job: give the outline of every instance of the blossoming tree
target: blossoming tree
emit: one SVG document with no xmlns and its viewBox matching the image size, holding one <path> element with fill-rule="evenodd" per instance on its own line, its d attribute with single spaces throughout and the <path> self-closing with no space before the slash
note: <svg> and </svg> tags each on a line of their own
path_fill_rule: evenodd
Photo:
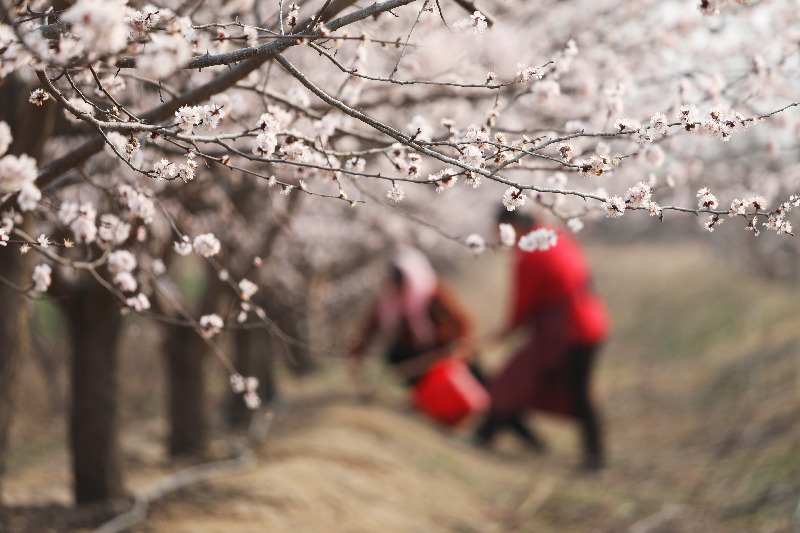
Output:
<svg viewBox="0 0 800 533">
<path fill-rule="evenodd" d="M 111 321 L 102 330 L 113 337 L 122 313 L 135 313 L 172 323 L 206 343 L 231 373 L 231 387 L 252 407 L 259 407 L 258 381 L 242 375 L 214 338 L 223 329 L 263 328 L 283 334 L 258 292 L 268 284 L 278 291 L 300 287 L 306 296 L 314 274 L 329 272 L 334 293 L 359 290 L 355 258 L 368 257 L 408 227 L 426 227 L 478 254 L 495 238 L 475 229 L 475 219 L 501 205 L 510 210 L 540 206 L 578 232 L 588 220 L 637 216 L 669 220 L 684 213 L 703 215 L 708 232 L 728 219 L 755 233 L 793 234 L 789 212 L 800 203 L 790 147 L 798 136 L 798 13 L 791 1 L 759 2 L 708 0 L 692 5 L 677 0 L 504 2 L 482 8 L 466 0 L 386 0 L 366 5 L 347 0 L 310 0 L 299 5 L 277 0 L 134 1 L 102 0 L 3 2 L 0 30 L 0 77 L 4 78 L 0 140 L 0 346 L 0 475 L 18 363 L 28 348 L 26 298 L 44 297 L 59 284 L 67 299 L 90 298 L 87 309 L 73 309 L 72 317 L 103 317 Z M 79 502 L 119 495 L 122 485 L 115 457 L 115 365 L 106 350 L 116 339 L 100 337 L 90 324 L 73 328 L 74 337 L 97 335 L 101 342 L 75 344 L 75 379 L 92 370 L 73 402 L 73 433 L 105 447 L 99 456 L 72 442 L 77 465 L 108 462 L 101 485 L 77 490 Z M 172 262 L 190 254 L 204 261 L 227 295 L 227 305 L 215 295 L 201 311 L 192 310 L 170 279 Z M 557 237 L 545 229 L 521 237 L 501 227 L 501 245 L 534 250 L 552 246 Z M 98 433 L 88 433 L 76 411 L 100 403 L 108 406 Z M 306 200 L 280 244 L 274 238 L 290 202 L 301 196 Z"/>
</svg>

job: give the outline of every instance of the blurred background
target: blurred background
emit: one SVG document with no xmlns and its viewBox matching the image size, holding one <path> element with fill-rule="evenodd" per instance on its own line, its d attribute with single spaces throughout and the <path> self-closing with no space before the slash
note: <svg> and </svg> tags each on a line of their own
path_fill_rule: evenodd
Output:
<svg viewBox="0 0 800 533">
<path fill-rule="evenodd" d="M 695 221 L 630 219 L 592 227 L 579 234 L 594 268 L 596 285 L 610 306 L 615 328 L 600 357 L 595 389 L 608 441 L 608 468 L 595 474 L 577 473 L 578 439 L 574 426 L 556 418 L 536 415 L 530 419 L 551 446 L 545 455 L 531 454 L 510 438 L 502 438 L 492 453 L 473 448 L 468 444 L 469 425 L 452 431 L 439 428 L 409 407 L 407 394 L 375 354 L 366 370 L 367 397 L 350 382 L 343 356 L 345 343 L 373 298 L 368 282 L 350 296 L 346 285 L 317 279 L 295 315 L 304 318 L 297 346 L 255 335 L 249 347 L 259 364 L 265 410 L 237 430 L 226 370 L 214 362 L 205 365 L 209 443 L 203 460 L 226 457 L 245 444 L 256 451 L 257 459 L 243 471 L 191 486 L 154 502 L 147 517 L 131 531 L 207 532 L 226 531 L 633 531 L 792 532 L 792 515 L 800 497 L 800 375 L 797 282 L 785 258 L 794 253 L 793 240 L 765 234 L 757 242 L 782 250 L 774 254 L 756 253 L 754 237 L 731 224 L 713 236 L 696 232 Z M 88 530 L 94 517 L 72 509 L 65 418 L 68 381 L 64 318 L 51 302 L 36 302 L 35 358 L 24 363 L 22 395 L 13 433 L 6 494 L 8 532 Z M 163 328 L 137 316 L 126 320 L 121 343 L 122 439 L 127 486 L 132 491 L 202 460 L 167 461 Z M 474 258 L 458 246 L 427 249 L 440 272 L 453 283 L 486 334 L 502 324 L 508 291 L 508 253 L 492 250 Z M 479 356 L 490 370 L 502 364 L 511 347 L 487 343 L 482 336 Z M 362 279 L 376 283 L 384 273 L 386 255 L 364 262 Z M 202 270 L 186 263 L 180 281 L 202 293 Z M 235 333 L 223 332 L 222 343 L 228 353 L 236 352 Z"/>
</svg>

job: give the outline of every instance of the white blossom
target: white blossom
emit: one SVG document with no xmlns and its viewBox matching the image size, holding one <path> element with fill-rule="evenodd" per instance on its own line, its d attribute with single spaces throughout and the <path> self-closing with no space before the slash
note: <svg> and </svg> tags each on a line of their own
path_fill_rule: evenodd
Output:
<svg viewBox="0 0 800 533">
<path fill-rule="evenodd" d="M 517 238 L 515 229 L 514 229 L 513 225 L 506 223 L 500 223 L 499 226 L 500 240 L 503 246 L 509 247 L 513 247 L 516 243 Z"/>
<path fill-rule="evenodd" d="M 514 211 L 518 207 L 524 205 L 527 197 L 523 194 L 521 190 L 515 187 L 509 187 L 505 192 L 503 198 L 503 204 L 508 211 Z"/>
<path fill-rule="evenodd" d="M 20 191 L 25 184 L 33 184 L 37 176 L 38 172 L 36 160 L 24 154 L 19 156 L 13 155 L 6 155 L 0 158 L 0 192 L 5 193 L 12 193 Z"/>
<path fill-rule="evenodd" d="M 136 65 L 143 75 L 149 78 L 159 79 L 167 77 L 181 67 L 190 59 L 192 52 L 192 46 L 182 34 L 167 34 L 153 33 L 142 55 L 138 57 Z M 185 120 L 190 120 L 192 116 L 178 116 L 183 131 L 191 131 L 191 126 L 188 122 L 184 123 Z"/>
<path fill-rule="evenodd" d="M 291 28 L 297 25 L 298 21 L 299 13 L 299 7 L 296 3 L 292 3 L 289 7 L 286 17 L 286 24 Z"/>
<path fill-rule="evenodd" d="M 654 202 L 655 201 L 650 201 L 647 206 L 649 216 L 661 216 L 662 212 L 661 208 L 658 203 Z"/>
<path fill-rule="evenodd" d="M 481 150 L 477 146 L 469 144 L 462 149 L 463 152 L 459 158 L 459 161 L 467 165 L 478 169 L 484 165 L 484 157 Z"/>
<path fill-rule="evenodd" d="M 515 81 L 522 83 L 526 83 L 534 78 L 538 79 L 542 79 L 544 73 L 541 69 L 537 67 L 532 67 L 521 63 L 517 65 L 517 71 Z"/>
<path fill-rule="evenodd" d="M 457 181 L 457 177 L 454 170 L 451 168 L 447 168 L 429 176 L 428 181 L 436 183 L 436 192 L 440 193 L 449 188 L 455 185 Z"/>
<path fill-rule="evenodd" d="M 653 131 L 661 135 L 666 134 L 668 123 L 666 115 L 664 113 L 658 112 L 651 117 L 650 122 L 651 127 Z"/>
<path fill-rule="evenodd" d="M 149 309 L 151 306 L 149 299 L 143 293 L 139 293 L 137 296 L 126 299 L 126 305 L 130 308 L 134 310 L 140 312 Z"/>
<path fill-rule="evenodd" d="M 234 373 L 229 377 L 229 382 L 231 389 L 234 393 L 239 394 L 245 392 L 245 380 L 243 376 L 238 373 Z"/>
<path fill-rule="evenodd" d="M 161 259 L 154 259 L 151 266 L 153 274 L 157 276 L 160 276 L 165 274 L 167 270 L 164 261 Z"/>
<path fill-rule="evenodd" d="M 713 214 L 709 216 L 709 218 L 704 225 L 705 229 L 709 232 L 713 232 L 717 224 L 721 224 L 725 220 L 719 218 L 718 214 Z"/>
<path fill-rule="evenodd" d="M 678 119 L 682 124 L 686 131 L 692 131 L 696 129 L 698 120 L 696 119 L 697 113 L 695 109 L 691 107 L 683 104 L 680 108 L 678 115 Z"/>
<path fill-rule="evenodd" d="M 108 255 L 107 266 L 111 273 L 130 272 L 136 268 L 137 264 L 136 258 L 130 251 L 124 250 L 117 250 Z"/>
<path fill-rule="evenodd" d="M 0 155 L 5 154 L 13 140 L 10 127 L 6 122 L 0 120 Z"/>
<path fill-rule="evenodd" d="M 185 256 L 189 255 L 192 251 L 192 244 L 187 236 L 183 236 L 182 240 L 179 242 L 173 242 L 173 247 L 176 252 L 180 255 Z"/>
<path fill-rule="evenodd" d="M 178 166 L 177 172 L 177 176 L 181 179 L 186 183 L 194 179 L 195 173 L 198 165 L 194 158 L 195 156 L 194 152 L 190 152 L 187 157 L 186 163 L 183 163 Z"/>
<path fill-rule="evenodd" d="M 182 106 L 175 113 L 175 115 L 178 120 L 178 127 L 185 132 L 191 132 L 194 126 L 200 124 L 200 113 L 198 108 L 193 106 Z"/>
<path fill-rule="evenodd" d="M 578 218 L 570 218 L 566 224 L 569 230 L 573 233 L 578 233 L 584 228 L 584 224 L 582 220 Z"/>
<path fill-rule="evenodd" d="M 252 154 L 265 158 L 269 158 L 274 153 L 278 143 L 277 137 L 275 133 L 267 131 L 262 131 L 254 138 Z"/>
<path fill-rule="evenodd" d="M 637 143 L 644 144 L 653 142 L 653 139 L 650 128 L 642 127 L 633 135 Z"/>
<path fill-rule="evenodd" d="M 125 222 L 120 221 L 118 217 L 110 213 L 106 213 L 100 216 L 100 224 L 98 228 L 98 237 L 100 241 L 108 243 L 114 243 L 119 244 L 127 240 L 130 235 L 131 225 Z"/>
<path fill-rule="evenodd" d="M 51 277 L 52 270 L 50 266 L 46 264 L 40 264 L 35 266 L 32 276 L 34 286 L 33 290 L 39 292 L 46 292 L 52 282 Z"/>
<path fill-rule="evenodd" d="M 471 234 L 465 238 L 465 243 L 470 250 L 473 254 L 478 255 L 484 252 L 486 248 L 486 244 L 484 239 L 481 235 L 477 234 Z"/>
<path fill-rule="evenodd" d="M 205 257 L 210 257 L 219 253 L 221 246 L 219 240 L 212 233 L 200 234 L 194 239 L 193 244 L 194 250 L 199 254 Z"/>
<path fill-rule="evenodd" d="M 125 271 L 121 271 L 116 274 L 113 279 L 115 285 L 123 292 L 133 292 L 137 290 L 137 282 L 135 278 L 131 272 Z"/>
<path fill-rule="evenodd" d="M 97 57 L 118 52 L 127 45 L 129 32 L 124 21 L 126 0 L 78 0 L 60 17 L 63 22 L 71 23 L 71 34 L 78 36 L 85 49 L 93 50 L 89 57 Z"/>
<path fill-rule="evenodd" d="M 177 169 L 174 163 L 169 162 L 169 159 L 164 158 L 154 163 L 153 171 L 157 179 L 162 180 L 173 178 L 177 174 Z"/>
<path fill-rule="evenodd" d="M 391 189 L 387 192 L 386 197 L 391 200 L 395 202 L 401 202 L 405 197 L 405 193 L 401 187 L 399 183 L 393 183 Z"/>
<path fill-rule="evenodd" d="M 617 196 L 613 196 L 605 201 L 602 206 L 605 212 L 607 218 L 619 218 L 624 214 L 626 207 L 625 201 L 621 197 Z"/>
<path fill-rule="evenodd" d="M 150 30 L 154 28 L 160 20 L 159 9 L 151 5 L 147 5 L 140 11 L 134 11 L 131 15 L 124 18 L 123 21 L 129 25 L 130 38 L 136 40 L 144 38 Z"/>
<path fill-rule="evenodd" d="M 22 185 L 17 200 L 20 210 L 24 212 L 33 210 L 37 207 L 42 195 L 41 191 L 31 182 L 27 182 Z"/>
<path fill-rule="evenodd" d="M 574 146 L 570 143 L 565 142 L 557 144 L 557 148 L 562 158 L 565 162 L 569 162 L 571 159 L 574 152 Z"/>
<path fill-rule="evenodd" d="M 284 159 L 293 162 L 298 162 L 302 163 L 309 162 L 311 158 L 311 153 L 308 147 L 304 144 L 302 140 L 298 140 L 296 141 L 282 146 L 281 150 Z"/>
<path fill-rule="evenodd" d="M 123 184 L 119 189 L 122 197 L 123 202 L 131 211 L 134 215 L 143 220 L 145 224 L 151 223 L 155 214 L 155 206 L 154 201 L 145 194 L 136 190 L 131 187 Z M 165 167 L 164 172 L 168 174 L 169 172 Z"/>
<path fill-rule="evenodd" d="M 545 251 L 552 247 L 556 246 L 558 237 L 555 231 L 547 228 L 538 228 L 521 237 L 520 237 L 518 245 L 520 249 L 527 252 L 540 251 Z"/>
<path fill-rule="evenodd" d="M 242 279 L 238 284 L 241 295 L 243 300 L 249 300 L 258 290 L 258 285 L 246 279 Z"/>
<path fill-rule="evenodd" d="M 703 188 L 698 191 L 697 195 L 698 199 L 698 207 L 712 210 L 717 208 L 719 204 L 716 197 L 706 188 Z"/>
<path fill-rule="evenodd" d="M 474 33 L 478 34 L 482 33 L 487 29 L 488 25 L 486 18 L 480 11 L 475 11 L 471 17 L 471 18 L 458 21 L 453 24 L 453 28 L 457 30 L 463 30 L 472 29 Z"/>
<path fill-rule="evenodd" d="M 489 139 L 489 132 L 482 128 L 479 128 L 475 126 L 470 126 L 466 134 L 465 135 L 465 139 L 473 144 L 473 145 L 482 150 L 491 147 L 488 143 Z"/>
<path fill-rule="evenodd" d="M 199 322 L 201 329 L 202 336 L 205 338 L 210 338 L 219 333 L 224 325 L 222 318 L 216 314 L 209 314 L 201 317 Z"/>
<path fill-rule="evenodd" d="M 210 131 L 216 129 L 221 121 L 225 116 L 225 112 L 220 105 L 212 103 L 212 104 L 203 106 L 199 111 L 200 127 L 205 131 Z"/>
<path fill-rule="evenodd" d="M 257 409 L 261 404 L 261 399 L 255 391 L 249 391 L 244 394 L 243 398 L 247 407 L 250 409 Z"/>
<path fill-rule="evenodd" d="M 90 244 L 96 240 L 97 236 L 98 230 L 95 224 L 96 216 L 96 210 L 92 204 L 88 203 L 84 203 L 79 206 L 78 211 L 78 216 L 70 224 L 70 228 L 74 235 L 76 242 Z"/>
<path fill-rule="evenodd" d="M 590 158 L 583 163 L 579 171 L 579 175 L 583 178 L 590 176 L 594 176 L 598 177 L 611 170 L 612 159 L 608 155 L 602 154 L 593 154 Z"/>
<path fill-rule="evenodd" d="M 623 197 L 626 203 L 635 208 L 640 208 L 647 207 L 651 199 L 652 193 L 649 185 L 643 182 L 639 182 L 638 184 L 628 189 L 628 190 Z"/>
<path fill-rule="evenodd" d="M 617 119 L 614 123 L 614 127 L 621 131 L 639 130 L 640 125 L 638 122 L 626 117 Z"/>
</svg>

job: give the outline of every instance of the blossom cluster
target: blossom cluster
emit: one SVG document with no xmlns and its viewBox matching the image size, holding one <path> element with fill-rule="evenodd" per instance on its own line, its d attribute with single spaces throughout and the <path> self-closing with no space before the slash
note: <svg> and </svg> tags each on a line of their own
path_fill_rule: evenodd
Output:
<svg viewBox="0 0 800 533">
<path fill-rule="evenodd" d="M 557 233 L 553 230 L 548 228 L 538 228 L 520 237 L 518 244 L 520 249 L 527 252 L 540 251 L 545 251 L 557 245 L 558 238 Z"/>
<path fill-rule="evenodd" d="M 472 29 L 473 32 L 477 34 L 481 34 L 487 29 L 488 25 L 486 17 L 479 11 L 475 11 L 472 16 L 468 19 L 458 21 L 452 26 L 457 30 L 463 30 Z"/>
<path fill-rule="evenodd" d="M 37 187 L 35 183 L 38 173 L 36 160 L 24 154 L 18 156 L 10 154 L 2 156 L 8 149 L 12 141 L 11 130 L 6 122 L 0 122 L 0 161 L 0 193 L 19 193 L 17 202 L 22 211 L 30 211 L 36 208 L 41 197 L 41 192 Z"/>
<path fill-rule="evenodd" d="M 184 235 L 181 240 L 173 242 L 173 250 L 184 257 L 194 251 L 198 254 L 204 257 L 210 257 L 219 253 L 221 249 L 221 243 L 212 232 L 196 236 L 192 242 L 188 236 Z"/>
<path fill-rule="evenodd" d="M 230 377 L 229 381 L 232 391 L 237 394 L 244 393 L 243 398 L 249 409 L 257 409 L 261 404 L 261 400 L 257 392 L 259 382 L 257 378 L 251 376 L 244 378 L 240 373 L 233 373 Z"/>
</svg>

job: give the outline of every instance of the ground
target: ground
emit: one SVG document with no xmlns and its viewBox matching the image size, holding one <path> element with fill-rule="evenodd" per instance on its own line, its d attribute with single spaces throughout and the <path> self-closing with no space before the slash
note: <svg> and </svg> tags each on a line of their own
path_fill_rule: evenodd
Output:
<svg viewBox="0 0 800 533">
<path fill-rule="evenodd" d="M 657 246 L 604 244 L 590 247 L 598 284 L 614 314 L 615 330 L 599 361 L 595 392 L 602 409 L 609 450 L 608 468 L 592 475 L 578 471 L 577 433 L 570 421 L 539 416 L 531 419 L 549 443 L 549 452 L 540 455 L 524 450 L 508 435 L 490 453 L 470 446 L 468 428 L 452 431 L 437 427 L 409 408 L 403 392 L 377 364 L 369 370 L 368 385 L 379 392 L 366 401 L 354 390 L 341 364 L 331 364 L 315 377 L 288 383 L 274 417 L 260 424 L 258 442 L 218 430 L 212 453 L 219 457 L 237 454 L 247 444 L 256 454 L 240 471 L 189 486 L 153 502 L 146 519 L 130 530 L 136 533 L 289 532 L 683 532 L 790 532 L 800 492 L 800 376 L 797 288 L 757 279 L 724 262 L 705 244 L 670 243 Z M 70 510 L 67 457 L 58 444 L 19 445 L 4 490 L 9 511 L 4 525 L 9 532 L 88 531 L 99 523 L 102 510 Z M 127 424 L 124 436 L 129 487 L 136 491 L 189 465 L 166 462 L 161 443 L 166 429 L 157 417 L 144 416 Z M 502 259 L 488 257 L 462 273 L 456 281 L 472 308 L 487 316 L 485 330 L 500 320 L 494 312 L 504 294 L 482 277 Z M 504 350 L 486 346 L 481 355 L 492 367 L 502 359 Z"/>
</svg>

